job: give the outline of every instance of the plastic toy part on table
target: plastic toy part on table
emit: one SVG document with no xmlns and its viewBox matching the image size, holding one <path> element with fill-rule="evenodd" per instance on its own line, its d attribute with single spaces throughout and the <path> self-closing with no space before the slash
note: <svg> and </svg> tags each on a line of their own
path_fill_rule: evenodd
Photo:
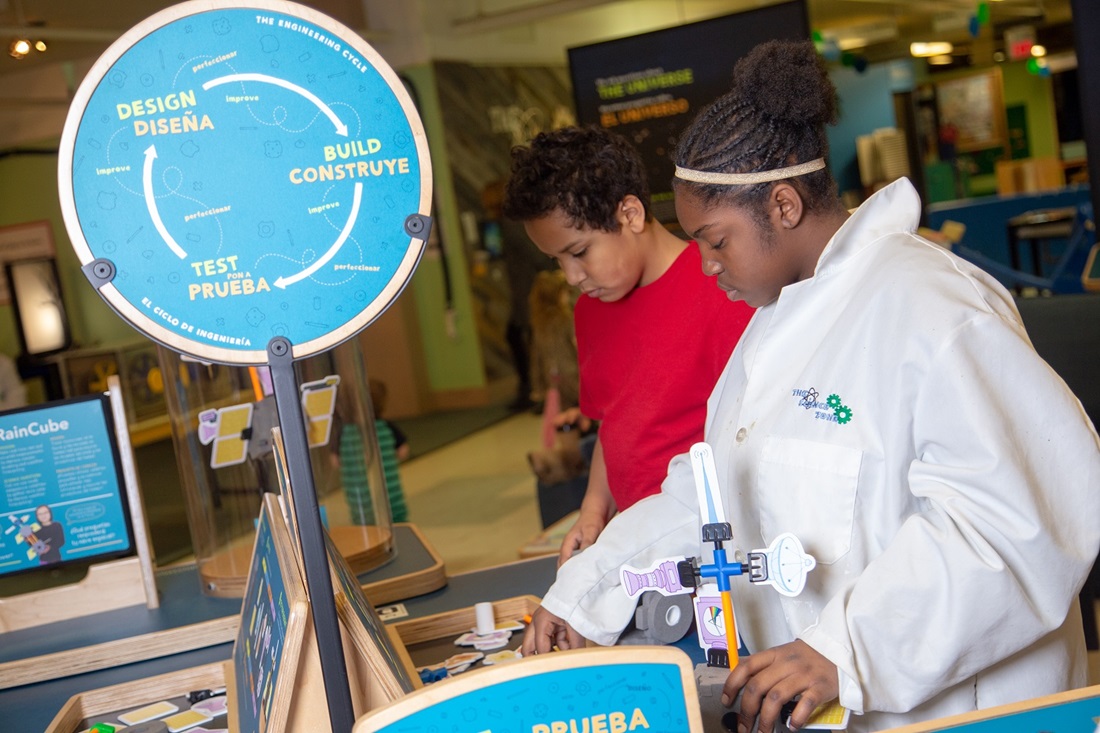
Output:
<svg viewBox="0 0 1100 733">
<path fill-rule="evenodd" d="M 701 540 L 713 546 L 713 563 L 700 565 L 696 558 L 681 559 L 660 559 L 643 571 L 626 565 L 619 571 L 623 586 L 630 597 L 643 590 L 651 589 L 666 597 L 695 592 L 695 614 L 700 645 L 707 654 L 707 666 L 733 669 L 738 664 L 738 634 L 730 590 L 730 578 L 747 574 L 751 583 L 770 584 L 781 594 L 791 597 L 799 595 L 805 586 L 807 574 L 816 566 L 816 559 L 805 552 L 799 539 L 789 532 L 778 535 L 767 549 L 753 550 L 747 554 L 747 562 L 728 558 L 724 544 L 732 541 L 732 527 L 727 520 L 711 448 L 706 442 L 693 444 L 690 453 L 702 521 Z M 835 727 L 831 720 L 838 715 L 846 718 L 845 711 L 834 703 L 823 706 L 814 713 L 806 727 Z M 721 686 L 724 676 L 713 683 Z"/>
<path fill-rule="evenodd" d="M 738 648 L 735 616 L 730 595 L 730 578 L 748 573 L 751 582 L 769 584 L 785 596 L 797 596 L 804 587 L 807 573 L 816 566 L 815 558 L 805 553 L 797 537 L 787 532 L 777 536 L 769 549 L 748 552 L 748 562 L 732 561 L 727 557 L 724 543 L 732 541 L 732 528 L 726 517 L 711 448 L 707 443 L 693 444 L 690 453 L 702 520 L 702 541 L 713 545 L 713 564 L 700 565 L 695 559 L 662 559 L 642 571 L 626 565 L 620 571 L 622 582 L 628 595 L 633 596 L 641 590 L 651 588 L 666 596 L 696 592 L 696 612 L 701 646 L 707 652 L 708 665 L 733 668 L 737 663 L 737 654 L 729 652 Z M 704 579 L 713 579 L 712 583 L 699 582 Z"/>
</svg>

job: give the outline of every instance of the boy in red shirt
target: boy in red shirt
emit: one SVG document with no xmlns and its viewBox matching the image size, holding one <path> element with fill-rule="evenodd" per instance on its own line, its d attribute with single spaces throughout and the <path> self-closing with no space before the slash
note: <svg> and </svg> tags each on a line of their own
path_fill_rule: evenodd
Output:
<svg viewBox="0 0 1100 733">
<path fill-rule="evenodd" d="M 504 215 L 523 222 L 529 237 L 542 252 L 558 261 L 569 283 L 582 291 L 574 315 L 580 375 L 580 412 L 601 423 L 579 519 L 563 541 L 558 564 L 592 544 L 615 513 L 660 490 L 670 459 L 702 439 L 708 396 L 753 312 L 744 302 L 733 302 L 707 281 L 698 248 L 676 237 L 652 217 L 644 165 L 635 150 L 621 137 L 597 128 L 566 128 L 538 135 L 528 147 L 516 147 L 512 153 L 512 174 L 505 193 Z"/>
</svg>

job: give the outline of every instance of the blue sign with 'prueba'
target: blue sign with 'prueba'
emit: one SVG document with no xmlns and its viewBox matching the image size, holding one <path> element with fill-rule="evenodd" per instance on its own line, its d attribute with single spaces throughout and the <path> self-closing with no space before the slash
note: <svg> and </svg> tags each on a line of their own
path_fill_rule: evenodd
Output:
<svg viewBox="0 0 1100 733">
<path fill-rule="evenodd" d="M 63 137 L 60 179 L 67 229 L 83 264 L 103 258 L 115 266 L 114 278 L 99 292 L 131 325 L 178 350 L 213 361 L 264 363 L 266 343 L 276 335 L 289 338 L 298 357 L 324 349 L 352 335 L 380 313 L 400 291 L 417 263 L 427 232 L 405 228 L 408 216 L 429 214 L 430 168 L 422 128 L 402 83 L 358 36 L 326 16 L 290 3 L 246 8 L 196 2 L 170 7 L 124 37 L 98 62 L 76 96 Z"/>
<path fill-rule="evenodd" d="M 393 733 L 418 733 L 431 730 L 470 733 L 517 731 L 533 733 L 559 733 L 572 731 L 613 732 L 681 733 L 692 729 L 687 711 L 681 668 L 674 664 L 639 662 L 576 667 L 523 676 L 442 700 L 387 725 L 373 726 L 369 718 L 357 729 Z"/>
</svg>

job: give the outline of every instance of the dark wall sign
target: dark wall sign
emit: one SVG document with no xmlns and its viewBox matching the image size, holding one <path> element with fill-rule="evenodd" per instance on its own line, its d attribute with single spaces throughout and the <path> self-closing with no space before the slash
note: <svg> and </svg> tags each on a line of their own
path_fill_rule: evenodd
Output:
<svg viewBox="0 0 1100 733">
<path fill-rule="evenodd" d="M 623 135 L 636 146 L 646 163 L 657 219 L 673 221 L 671 185 L 673 167 L 670 158 L 679 134 L 697 112 L 729 89 L 734 63 L 761 42 L 774 39 L 809 39 L 809 27 L 804 0 L 798 0 L 627 38 L 569 49 L 569 59 L 579 124 L 597 124 Z"/>
</svg>

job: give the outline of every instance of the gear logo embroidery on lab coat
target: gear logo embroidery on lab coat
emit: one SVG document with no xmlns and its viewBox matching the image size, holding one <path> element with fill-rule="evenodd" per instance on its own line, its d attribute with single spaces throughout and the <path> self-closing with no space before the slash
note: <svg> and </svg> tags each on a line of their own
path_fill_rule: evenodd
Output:
<svg viewBox="0 0 1100 733">
<path fill-rule="evenodd" d="M 833 393 L 828 397 L 826 402 L 829 407 L 833 409 L 834 414 L 838 423 L 842 425 L 847 424 L 852 419 L 853 413 L 850 407 L 844 405 L 839 395 Z"/>
<path fill-rule="evenodd" d="M 817 409 L 816 418 L 821 419 L 826 419 L 841 425 L 845 425 L 851 421 L 854 413 L 850 407 L 844 404 L 842 399 L 837 393 L 831 393 L 824 403 L 818 401 L 820 394 L 814 387 L 807 389 L 792 389 L 792 395 L 800 398 L 799 406 L 808 410 Z"/>
</svg>

